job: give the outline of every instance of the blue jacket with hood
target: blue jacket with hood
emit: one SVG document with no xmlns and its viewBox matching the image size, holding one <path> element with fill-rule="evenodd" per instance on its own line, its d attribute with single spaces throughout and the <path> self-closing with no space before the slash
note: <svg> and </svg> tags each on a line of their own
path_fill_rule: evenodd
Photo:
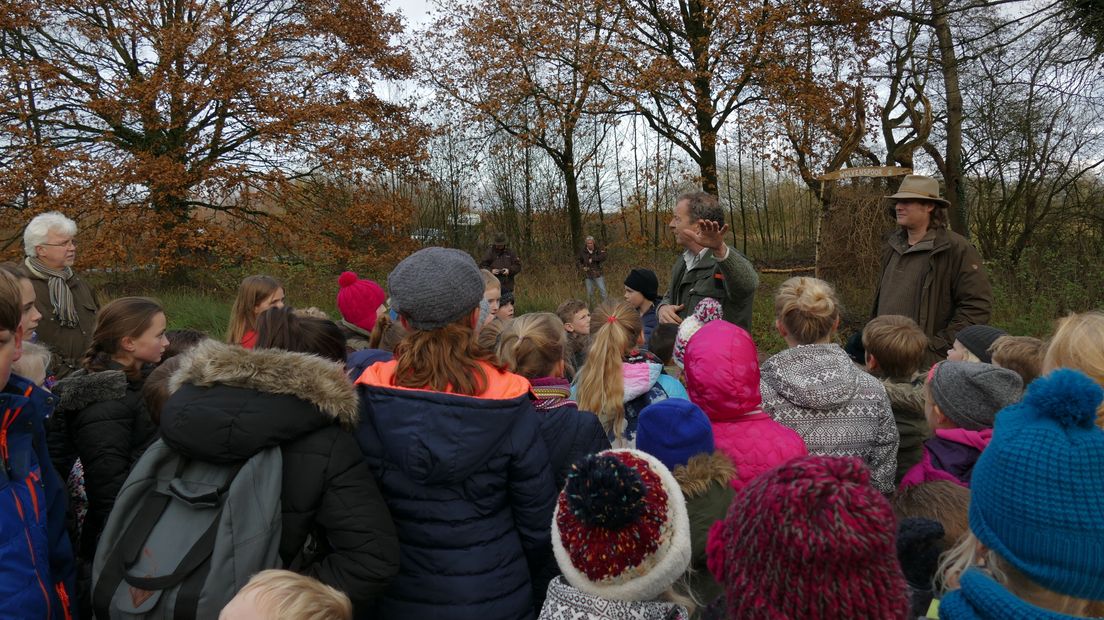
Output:
<svg viewBox="0 0 1104 620">
<path fill-rule="evenodd" d="M 363 408 L 357 438 L 369 464 L 376 475 L 396 526 L 400 544 L 400 570 L 381 602 L 377 617 L 392 619 L 518 620 L 534 617 L 534 579 L 551 556 L 550 530 L 556 492 L 538 417 L 530 402 L 529 384 L 524 378 L 484 365 L 489 386 L 477 397 L 393 386 L 396 361 L 371 365 L 357 381 Z"/>
<path fill-rule="evenodd" d="M 12 375 L 0 395 L 0 413 L 3 417 L 0 429 L 0 539 L 0 606 L 6 617 L 45 619 L 67 619 L 72 617 L 74 605 L 75 565 L 71 545 L 65 528 L 66 500 L 64 485 L 54 470 L 48 454 L 43 422 L 54 406 L 56 397 L 22 377 Z"/>
</svg>

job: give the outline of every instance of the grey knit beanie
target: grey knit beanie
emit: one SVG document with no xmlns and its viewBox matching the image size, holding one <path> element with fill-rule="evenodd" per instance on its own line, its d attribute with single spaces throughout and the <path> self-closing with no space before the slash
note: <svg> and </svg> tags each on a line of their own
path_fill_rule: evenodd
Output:
<svg viewBox="0 0 1104 620">
<path fill-rule="evenodd" d="M 957 333 L 955 338 L 981 361 L 990 364 L 992 360 L 989 349 L 999 337 L 1007 335 L 1006 331 L 987 325 L 970 325 Z"/>
<path fill-rule="evenodd" d="M 471 256 L 459 250 L 436 247 L 429 247 L 418 251 L 401 261 L 388 276 L 387 282 L 394 309 L 406 318 L 413 328 L 419 330 L 431 330 L 443 327 L 470 313 L 477 307 L 484 294 L 484 284 L 478 268 Z"/>
<path fill-rule="evenodd" d="M 1002 408 L 1020 401 L 1023 390 L 1022 379 L 1016 372 L 984 363 L 945 361 L 937 364 L 931 371 L 930 386 L 931 396 L 944 415 L 961 428 L 975 431 L 993 427 L 996 415 Z"/>
</svg>

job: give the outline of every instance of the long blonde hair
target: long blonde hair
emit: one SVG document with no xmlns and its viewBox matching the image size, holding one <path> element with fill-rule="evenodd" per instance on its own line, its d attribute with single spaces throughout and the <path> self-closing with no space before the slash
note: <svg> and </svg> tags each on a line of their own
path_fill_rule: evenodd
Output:
<svg viewBox="0 0 1104 620">
<path fill-rule="evenodd" d="M 1087 600 L 1055 592 L 1035 582 L 992 549 L 984 548 L 981 542 L 972 532 L 968 532 L 959 542 L 941 557 L 936 576 L 941 583 L 943 591 L 958 590 L 960 577 L 965 570 L 971 567 L 980 567 L 1011 593 L 1025 602 L 1052 611 L 1076 617 L 1097 617 L 1104 614 L 1104 602 Z"/>
<path fill-rule="evenodd" d="M 256 318 L 255 313 L 256 307 L 275 292 L 282 287 L 279 281 L 269 276 L 261 275 L 253 275 L 243 279 L 239 287 L 235 301 L 231 311 L 226 337 L 227 342 L 233 344 L 239 344 L 247 331 L 255 329 Z"/>
<path fill-rule="evenodd" d="M 507 366 L 509 370 L 528 379 L 533 379 L 550 376 L 555 372 L 557 365 L 563 361 L 563 354 L 566 343 L 566 334 L 562 322 L 555 314 L 547 312 L 539 312 L 526 314 L 516 318 L 512 322 L 499 336 L 496 352 L 499 361 Z"/>
<path fill-rule="evenodd" d="M 592 341 L 586 362 L 576 375 L 577 400 L 580 410 L 595 411 L 607 432 L 618 432 L 624 420 L 624 384 L 622 374 L 623 357 L 633 349 L 642 330 L 642 323 L 638 311 L 625 301 L 606 301 L 592 313 L 590 328 Z"/>
<path fill-rule="evenodd" d="M 1058 320 L 1055 332 L 1047 343 L 1042 368 L 1044 374 L 1059 367 L 1076 369 L 1083 372 L 1099 384 L 1104 387 L 1104 347 L 1100 346 L 1104 339 L 1104 311 L 1089 311 L 1081 313 L 1074 313 Z M 1104 402 L 1097 410 L 1097 425 L 1104 429 Z"/>
<path fill-rule="evenodd" d="M 829 338 L 835 331 L 840 317 L 840 304 L 834 289 L 826 281 L 809 277 L 794 277 L 783 282 L 775 296 L 775 309 L 776 317 L 792 338 L 799 344 L 813 344 Z"/>
</svg>

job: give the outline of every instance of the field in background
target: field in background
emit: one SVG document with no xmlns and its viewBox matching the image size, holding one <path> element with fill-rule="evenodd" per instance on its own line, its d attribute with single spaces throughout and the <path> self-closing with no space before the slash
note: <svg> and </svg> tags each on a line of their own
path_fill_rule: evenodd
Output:
<svg viewBox="0 0 1104 620">
<path fill-rule="evenodd" d="M 93 274 L 89 276 L 105 299 L 126 295 L 147 295 L 159 299 L 166 307 L 170 328 L 194 328 L 222 338 L 238 283 L 245 274 L 266 273 L 279 278 L 285 285 L 288 303 L 297 307 L 315 306 L 337 318 L 335 302 L 338 273 L 323 272 L 300 265 L 258 263 L 240 267 L 230 267 L 198 274 L 194 286 L 162 286 L 155 277 L 135 274 L 109 276 Z M 1059 256 L 1041 257 L 1033 267 L 1045 276 L 1038 277 L 1022 270 L 1008 273 L 991 264 L 989 268 L 994 287 L 994 311 L 992 324 L 1019 335 L 1048 336 L 1054 320 L 1068 312 L 1102 307 L 1101 288 L 1080 286 L 1088 276 L 1081 267 L 1064 266 Z M 583 281 L 574 265 L 530 259 L 524 261 L 525 268 L 517 280 L 517 313 L 551 311 L 565 299 L 585 296 Z M 607 263 L 606 282 L 611 297 L 621 297 L 624 277 L 632 267 L 650 267 L 659 274 L 661 292 L 665 290 L 671 265 L 678 255 L 674 252 L 659 254 L 613 250 Z M 761 272 L 751 333 L 761 352 L 771 354 L 786 346 L 773 327 L 773 293 L 789 275 Z M 871 305 L 873 283 L 834 282 L 845 309 L 841 340 L 867 319 Z M 385 285 L 387 273 L 359 273 Z"/>
</svg>

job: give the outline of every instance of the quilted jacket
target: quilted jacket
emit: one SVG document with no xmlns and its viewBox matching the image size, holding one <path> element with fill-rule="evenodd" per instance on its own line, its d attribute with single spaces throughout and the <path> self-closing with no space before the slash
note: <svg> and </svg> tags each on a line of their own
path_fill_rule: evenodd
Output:
<svg viewBox="0 0 1104 620">
<path fill-rule="evenodd" d="M 750 336 L 744 329 L 723 321 L 712 321 L 703 326 L 690 340 L 684 360 L 687 386 L 691 401 L 699 405 L 712 422 L 716 449 L 726 454 L 736 466 L 736 476 L 731 483 L 734 489 L 740 489 L 756 476 L 795 457 L 807 454 L 805 442 L 798 433 L 771 419 L 760 407 L 760 373 L 756 348 Z"/>
</svg>

